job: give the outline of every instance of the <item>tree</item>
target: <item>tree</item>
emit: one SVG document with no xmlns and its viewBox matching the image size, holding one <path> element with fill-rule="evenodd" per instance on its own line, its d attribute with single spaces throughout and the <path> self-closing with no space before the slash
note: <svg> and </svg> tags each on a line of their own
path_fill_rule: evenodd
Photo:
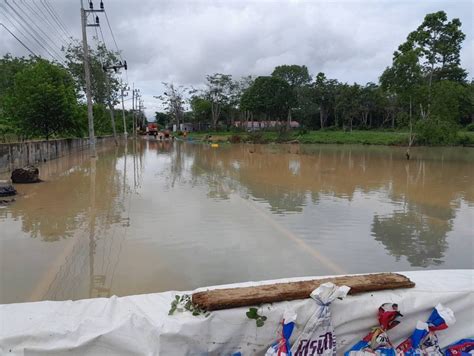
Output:
<svg viewBox="0 0 474 356">
<path fill-rule="evenodd" d="M 209 119 L 212 115 L 212 103 L 208 100 L 199 96 L 196 95 L 191 98 L 190 103 L 191 108 L 193 113 L 193 117 L 195 121 L 200 123 L 208 121 Z"/>
<path fill-rule="evenodd" d="M 120 89 L 120 83 L 114 71 L 105 71 L 103 67 L 108 67 L 119 63 L 119 53 L 107 49 L 104 43 L 99 43 L 96 49 L 89 48 L 91 75 L 91 92 L 94 103 L 108 105 L 110 101 L 114 105 L 118 103 L 118 93 Z M 83 57 L 82 44 L 72 44 L 65 50 L 66 64 L 68 69 L 75 81 L 77 86 L 77 90 L 84 95 L 85 91 L 85 77 L 83 63 Z"/>
<path fill-rule="evenodd" d="M 277 66 L 274 70 L 271 75 L 274 77 L 279 78 L 284 80 L 293 88 L 299 87 L 309 83 L 311 81 L 311 77 L 306 66 L 305 65 L 299 66 L 301 65 L 280 65 L 282 66 Z"/>
<path fill-rule="evenodd" d="M 414 31 L 409 34 L 407 42 L 405 46 L 408 50 L 414 49 L 418 54 L 424 70 L 428 77 L 429 87 L 431 87 L 434 77 L 438 80 L 446 79 L 456 81 L 465 81 L 466 73 L 460 66 L 460 55 L 461 43 L 465 38 L 465 34 L 460 30 L 461 24 L 460 20 L 456 18 L 451 21 L 447 21 L 447 14 L 443 11 L 440 11 L 426 15 L 421 25 Z M 404 51 L 404 47 L 400 50 Z"/>
<path fill-rule="evenodd" d="M 7 114 L 18 122 L 23 130 L 32 134 L 39 134 L 48 139 L 54 134 L 72 132 L 77 131 L 78 127 L 77 115 L 78 111 L 76 92 L 73 79 L 69 73 L 63 68 L 44 60 L 40 61 L 16 74 L 13 87 L 9 92 L 5 101 Z"/>
<path fill-rule="evenodd" d="M 155 112 L 155 117 L 156 123 L 162 127 L 166 127 L 170 119 L 168 114 L 161 112 Z"/>
<path fill-rule="evenodd" d="M 288 107 L 287 125 L 287 129 L 290 129 L 291 125 L 292 116 L 292 112 L 294 109 L 298 110 L 299 108 L 293 108 L 293 105 L 295 105 L 301 101 L 304 101 L 304 99 L 300 100 L 299 95 L 303 93 L 301 89 L 305 86 L 311 81 L 311 77 L 306 66 L 292 65 L 282 65 L 276 67 L 272 73 L 272 77 L 279 78 L 287 82 L 293 92 L 291 100 L 293 101 L 293 104 Z"/>
<path fill-rule="evenodd" d="M 227 74 L 215 73 L 216 74 L 206 76 L 207 81 L 207 85 L 206 96 L 211 104 L 211 108 L 212 124 L 215 130 L 223 107 L 229 104 L 234 86 L 234 82 L 232 80 L 232 76 Z"/>
<path fill-rule="evenodd" d="M 385 69 L 380 78 L 380 82 L 383 89 L 390 93 L 398 95 L 402 102 L 408 102 L 409 108 L 409 122 L 411 128 L 413 113 L 413 107 L 416 101 L 422 106 L 422 98 L 418 95 L 422 93 L 421 88 L 423 84 L 423 79 L 422 68 L 418 61 L 418 55 L 416 51 L 412 49 L 407 49 L 407 50 L 394 52 L 393 65 Z"/>
<path fill-rule="evenodd" d="M 185 96 L 188 89 L 182 86 L 176 86 L 172 83 L 167 83 L 163 82 L 164 87 L 165 85 L 166 91 L 160 96 L 155 97 L 159 99 L 164 103 L 166 112 L 172 120 L 177 126 L 178 130 L 181 122 L 184 117 L 184 112 Z"/>
<path fill-rule="evenodd" d="M 0 59 L 0 135 L 2 135 L 5 142 L 10 137 L 15 138 L 19 136 L 22 136 L 17 123 L 15 119 L 7 115 L 5 111 L 5 106 L 4 99 L 11 88 L 13 88 L 16 74 L 28 67 L 34 64 L 36 59 L 32 58 L 18 57 L 14 57 L 8 54 L 1 58 Z"/>
<path fill-rule="evenodd" d="M 276 77 L 260 76 L 254 81 L 253 85 L 244 92 L 242 96 L 240 105 L 243 110 L 248 110 L 254 113 L 272 117 L 281 119 L 285 117 L 291 107 L 294 105 L 295 101 L 294 94 L 289 84 L 282 79 Z"/>
<path fill-rule="evenodd" d="M 432 93 L 433 83 L 442 80 L 449 80 L 464 83 L 466 76 L 466 71 L 460 67 L 460 51 L 462 42 L 465 38 L 465 34 L 461 30 L 461 23 L 459 19 L 455 19 L 448 21 L 446 13 L 443 10 L 435 13 L 427 14 L 422 23 L 417 29 L 409 34 L 406 42 L 400 45 L 398 49 L 394 54 L 394 66 L 392 67 L 394 71 L 399 67 L 407 73 L 413 75 L 412 80 L 407 82 L 405 86 L 411 94 L 411 99 L 413 96 L 413 90 L 418 90 L 422 96 L 419 101 L 420 111 L 421 117 L 425 119 L 429 118 L 432 101 Z M 418 81 L 419 72 L 424 79 L 426 90 L 422 87 L 417 88 L 413 86 L 413 81 Z M 396 73 L 386 75 L 396 77 Z M 405 75 L 402 79 L 410 79 Z"/>
<path fill-rule="evenodd" d="M 354 120 L 360 117 L 361 106 L 360 101 L 361 89 L 360 85 L 354 83 L 354 85 L 342 84 L 338 87 L 336 102 L 336 109 L 340 114 L 343 120 L 344 127 L 347 123 L 351 132 L 354 125 Z"/>
</svg>

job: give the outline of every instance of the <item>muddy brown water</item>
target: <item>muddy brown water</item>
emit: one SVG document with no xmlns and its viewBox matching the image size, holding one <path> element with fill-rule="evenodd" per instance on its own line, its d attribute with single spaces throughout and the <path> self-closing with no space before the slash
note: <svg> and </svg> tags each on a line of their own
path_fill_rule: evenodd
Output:
<svg viewBox="0 0 474 356">
<path fill-rule="evenodd" d="M 404 149 L 390 147 L 318 145 L 222 145 L 216 149 L 201 144 L 173 143 L 140 140 L 126 145 L 102 147 L 98 159 L 91 159 L 85 151 L 42 164 L 39 171 L 44 183 L 30 185 L 16 185 L 19 195 L 14 203 L 0 208 L 0 303 L 78 299 L 101 296 L 138 294 L 254 280 L 299 276 L 425 269 L 473 268 L 474 172 L 474 148 L 414 148 L 411 161 L 404 160 Z"/>
</svg>

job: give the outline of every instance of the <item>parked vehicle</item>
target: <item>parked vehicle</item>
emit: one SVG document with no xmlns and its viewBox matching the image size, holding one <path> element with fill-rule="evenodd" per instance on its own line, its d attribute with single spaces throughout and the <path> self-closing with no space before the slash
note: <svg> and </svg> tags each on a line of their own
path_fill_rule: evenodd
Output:
<svg viewBox="0 0 474 356">
<path fill-rule="evenodd" d="M 146 134 L 150 136 L 157 136 L 159 128 L 157 123 L 148 123 L 146 127 Z"/>
</svg>

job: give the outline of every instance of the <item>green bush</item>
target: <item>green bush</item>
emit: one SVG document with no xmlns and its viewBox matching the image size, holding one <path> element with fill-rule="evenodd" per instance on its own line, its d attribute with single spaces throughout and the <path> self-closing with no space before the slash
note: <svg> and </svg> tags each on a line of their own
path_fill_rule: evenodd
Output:
<svg viewBox="0 0 474 356">
<path fill-rule="evenodd" d="M 415 126 L 416 138 L 417 144 L 426 145 L 452 145 L 457 143 L 458 139 L 457 132 L 457 128 L 455 124 L 449 121 L 445 120 L 441 120 L 438 118 L 434 117 L 426 120 L 419 120 Z"/>
<path fill-rule="evenodd" d="M 266 143 L 266 141 L 262 132 L 256 131 L 255 131 L 248 133 L 246 141 L 250 143 L 255 143 L 257 144 Z"/>
<path fill-rule="evenodd" d="M 275 141 L 278 143 L 282 143 L 287 142 L 290 140 L 291 140 L 291 133 L 287 130 L 280 130 L 278 133 L 278 134 Z"/>
<path fill-rule="evenodd" d="M 458 138 L 458 144 L 465 146 L 472 144 L 470 138 L 466 135 L 464 135 L 460 134 Z"/>
<path fill-rule="evenodd" d="M 466 130 L 469 131 L 474 132 L 474 123 L 470 123 L 472 124 L 468 124 L 466 127 Z"/>
<path fill-rule="evenodd" d="M 234 133 L 240 133 L 245 132 L 245 129 L 243 127 L 239 127 L 231 126 L 229 130 L 227 131 Z"/>
<path fill-rule="evenodd" d="M 242 141 L 242 137 L 239 135 L 235 135 L 235 134 L 231 136 L 230 135 L 229 142 L 232 143 L 241 143 Z"/>
<path fill-rule="evenodd" d="M 304 128 L 300 128 L 298 131 L 298 134 L 299 136 L 308 134 L 310 131 L 308 129 Z"/>
</svg>

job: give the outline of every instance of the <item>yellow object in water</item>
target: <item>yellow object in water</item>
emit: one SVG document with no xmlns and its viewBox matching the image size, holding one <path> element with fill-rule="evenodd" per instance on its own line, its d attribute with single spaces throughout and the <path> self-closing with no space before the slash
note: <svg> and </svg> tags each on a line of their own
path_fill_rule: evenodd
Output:
<svg viewBox="0 0 474 356">
<path fill-rule="evenodd" d="M 218 144 L 214 143 L 210 145 L 212 146 L 210 147 L 214 148 L 218 148 L 220 146 Z"/>
</svg>

